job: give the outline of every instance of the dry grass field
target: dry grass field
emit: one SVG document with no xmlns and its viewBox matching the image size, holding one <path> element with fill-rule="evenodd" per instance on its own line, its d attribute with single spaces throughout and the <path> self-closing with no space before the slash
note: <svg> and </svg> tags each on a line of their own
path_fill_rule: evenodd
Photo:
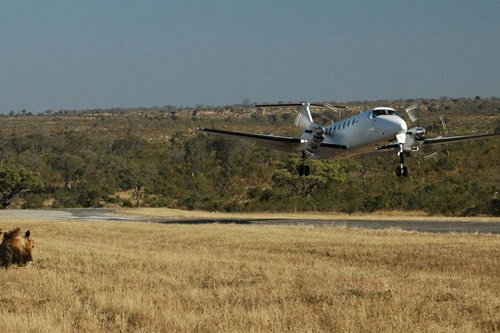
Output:
<svg viewBox="0 0 500 333">
<path fill-rule="evenodd" d="M 480 234 L 424 234 L 394 230 L 379 231 L 329 227 L 230 225 L 215 224 L 201 225 L 167 225 L 148 223 L 122 222 L 26 220 L 2 219 L 0 228 L 7 229 L 17 226 L 30 229 L 35 242 L 34 255 L 35 262 L 29 267 L 0 269 L 0 332 L 343 332 L 500 332 L 500 236 Z"/>
</svg>

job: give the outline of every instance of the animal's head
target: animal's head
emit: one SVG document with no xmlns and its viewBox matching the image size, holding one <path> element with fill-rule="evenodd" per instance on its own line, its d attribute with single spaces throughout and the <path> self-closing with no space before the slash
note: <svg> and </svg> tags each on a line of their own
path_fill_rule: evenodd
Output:
<svg viewBox="0 0 500 333">
<path fill-rule="evenodd" d="M 29 230 L 28 229 L 25 233 L 24 237 L 25 241 L 24 246 L 25 244 L 25 251 L 31 253 L 34 247 L 34 241 L 30 236 L 31 234 Z"/>
<path fill-rule="evenodd" d="M 6 268 L 13 264 L 21 266 L 33 261 L 32 252 L 34 246 L 34 242 L 32 238 L 29 230 L 24 233 L 21 232 L 19 228 L 13 230 L 3 234 L 3 240 L 0 246 L 0 265 Z"/>
</svg>

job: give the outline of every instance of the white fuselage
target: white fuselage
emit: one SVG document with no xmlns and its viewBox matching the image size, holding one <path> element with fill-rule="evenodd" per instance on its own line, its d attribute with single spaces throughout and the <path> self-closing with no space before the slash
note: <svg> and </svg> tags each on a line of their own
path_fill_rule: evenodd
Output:
<svg viewBox="0 0 500 333">
<path fill-rule="evenodd" d="M 397 115 L 394 109 L 388 108 L 376 108 L 361 113 L 333 124 L 325 128 L 324 140 L 321 144 L 332 144 L 346 146 L 346 150 L 325 150 L 317 149 L 313 144 L 306 148 L 309 151 L 314 154 L 313 158 L 323 159 L 335 157 L 339 158 L 346 157 L 371 151 L 376 147 L 386 144 L 395 140 L 397 134 L 406 134 L 407 130 L 407 125 L 405 121 Z M 312 141 L 309 133 L 304 133 L 303 137 L 309 143 Z"/>
</svg>

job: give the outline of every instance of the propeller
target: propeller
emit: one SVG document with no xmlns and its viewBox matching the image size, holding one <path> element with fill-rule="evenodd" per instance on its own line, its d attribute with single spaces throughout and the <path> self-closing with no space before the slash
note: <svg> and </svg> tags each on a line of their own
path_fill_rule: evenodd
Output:
<svg viewBox="0 0 500 333">
<path fill-rule="evenodd" d="M 439 117 L 439 122 L 436 124 L 431 124 L 425 128 L 420 125 L 420 110 L 417 105 L 413 105 L 405 109 L 405 112 L 412 123 L 413 123 L 417 126 L 412 128 L 407 131 L 407 135 L 410 135 L 415 143 L 423 142 L 428 132 L 440 131 L 439 137 L 446 133 L 447 129 L 447 125 L 445 119 L 441 114 Z M 419 152 L 416 157 L 420 169 L 420 158 L 423 158 L 425 160 L 435 158 L 440 152 L 427 146 L 420 146 Z M 443 150 L 447 151 L 447 147 Z"/>
<path fill-rule="evenodd" d="M 300 128 L 306 133 L 313 134 L 313 139 L 315 143 L 319 146 L 323 142 L 325 135 L 326 130 L 324 126 L 314 123 L 309 107 L 310 106 L 319 106 L 315 104 L 303 103 L 302 105 L 302 109 L 297 115 L 295 121 L 295 125 Z"/>
<path fill-rule="evenodd" d="M 449 151 L 449 145 L 444 144 L 440 150 L 438 147 L 437 151 L 434 147 L 434 149 L 427 147 L 423 150 L 428 154 L 424 154 L 423 158 L 425 159 L 429 159 L 437 157 L 440 152 L 443 151 L 447 153 L 448 155 Z M 433 124 L 431 128 L 433 130 L 439 131 L 441 134 L 437 137 L 442 137 L 442 135 L 447 133 L 447 125 L 445 120 L 443 116 L 441 114 L 439 117 L 439 123 L 436 125 Z"/>
<path fill-rule="evenodd" d="M 313 121 L 311 115 L 310 117 L 310 113 L 303 113 L 301 112 L 297 114 L 294 124 L 302 130 L 305 131 L 310 131 L 314 130 L 317 126 Z"/>
<path fill-rule="evenodd" d="M 419 142 L 423 141 L 427 132 L 425 128 L 420 125 L 420 110 L 417 105 L 412 105 L 409 107 L 405 108 L 405 112 L 410 119 L 410 121 L 416 125 L 416 127 L 410 128 L 406 133 L 412 137 L 414 141 Z"/>
<path fill-rule="evenodd" d="M 417 105 L 413 105 L 405 109 L 405 111 L 408 116 L 413 123 L 415 123 L 419 120 L 420 116 L 420 114 L 419 109 Z"/>
<path fill-rule="evenodd" d="M 347 109 L 347 106 L 338 105 L 334 105 L 327 103 L 302 103 L 298 104 L 284 104 L 284 106 L 302 106 L 302 110 L 298 113 L 294 123 L 296 126 L 305 131 L 312 133 L 313 131 L 317 132 L 319 128 L 324 132 L 318 136 L 323 136 L 325 130 L 324 126 L 319 126 L 313 121 L 312 116 L 310 111 L 310 107 L 325 107 L 330 109 L 337 113 L 341 116 L 341 109 Z M 279 106 L 283 106 L 280 103 Z M 270 106 L 275 106 L 274 104 Z"/>
</svg>

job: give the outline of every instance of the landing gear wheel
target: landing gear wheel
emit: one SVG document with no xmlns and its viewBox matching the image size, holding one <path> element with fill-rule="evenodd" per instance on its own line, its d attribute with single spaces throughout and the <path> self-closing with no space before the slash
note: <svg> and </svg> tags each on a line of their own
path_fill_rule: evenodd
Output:
<svg viewBox="0 0 500 333">
<path fill-rule="evenodd" d="M 408 175 L 408 171 L 407 167 L 403 166 L 404 167 L 398 166 L 396 169 L 396 173 L 397 177 L 407 177 Z"/>
<path fill-rule="evenodd" d="M 308 165 L 300 164 L 297 169 L 299 176 L 309 176 L 310 172 L 310 167 Z"/>
<path fill-rule="evenodd" d="M 310 172 L 310 167 L 308 165 L 304 165 L 304 174 L 305 176 L 309 176 Z"/>
<path fill-rule="evenodd" d="M 401 170 L 401 176 L 406 177 L 408 176 L 408 170 L 406 166 L 404 166 Z"/>
<path fill-rule="evenodd" d="M 396 169 L 396 173 L 397 177 L 401 177 L 402 173 L 402 169 L 399 165 Z"/>
</svg>

